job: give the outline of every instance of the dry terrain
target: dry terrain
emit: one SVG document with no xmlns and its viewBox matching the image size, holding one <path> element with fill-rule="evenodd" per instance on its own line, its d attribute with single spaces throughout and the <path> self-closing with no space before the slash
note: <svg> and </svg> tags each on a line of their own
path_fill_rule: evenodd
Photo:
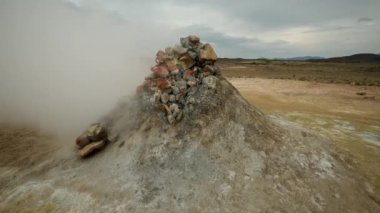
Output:
<svg viewBox="0 0 380 213">
<path fill-rule="evenodd" d="M 195 98 L 198 111 L 174 127 L 164 125 L 154 112 L 150 112 L 133 100 L 127 98 L 101 121 L 110 129 L 112 141 L 104 151 L 88 159 L 79 159 L 72 140 L 67 140 L 63 143 L 55 143 L 56 139 L 26 128 L 13 127 L 5 124 L 0 126 L 0 212 L 215 212 L 378 212 L 380 208 L 380 113 L 379 108 L 380 86 L 361 86 L 280 79 L 251 78 L 233 77 L 234 64 L 224 64 L 222 72 L 229 76 L 228 81 L 219 78 L 216 90 L 205 89 Z M 231 87 L 231 82 L 238 90 Z"/>
<path fill-rule="evenodd" d="M 254 60 L 232 59 L 224 59 L 219 62 L 220 67 L 222 68 L 223 74 L 227 77 L 255 78 L 276 79 L 290 79 L 304 81 L 313 81 L 327 83 L 340 83 L 356 85 L 380 86 L 380 63 L 347 63 L 325 62 L 311 62 L 287 61 L 265 60 Z"/>
<path fill-rule="evenodd" d="M 306 128 L 311 129 L 334 140 L 338 146 L 352 154 L 356 169 L 367 177 L 370 182 L 380 189 L 380 87 L 367 85 L 380 85 L 380 64 L 340 63 L 291 62 L 287 61 L 256 61 L 222 61 L 220 65 L 223 73 L 251 104 L 272 116 L 285 118 Z"/>
</svg>

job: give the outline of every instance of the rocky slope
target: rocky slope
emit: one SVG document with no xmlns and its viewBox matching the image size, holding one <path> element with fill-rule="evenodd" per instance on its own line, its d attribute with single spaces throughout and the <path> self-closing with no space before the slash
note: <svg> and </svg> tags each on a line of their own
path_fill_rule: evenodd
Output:
<svg viewBox="0 0 380 213">
<path fill-rule="evenodd" d="M 282 120 L 268 117 L 249 104 L 224 77 L 215 74 L 213 84 L 201 83 L 197 85 L 197 90 L 191 94 L 191 104 L 184 104 L 182 109 L 184 113 L 181 120 L 173 123 L 169 122 L 167 116 L 145 99 L 138 96 L 126 98 L 113 110 L 98 122 L 108 130 L 109 143 L 104 151 L 85 159 L 81 159 L 72 152 L 67 155 L 53 156 L 40 159 L 38 164 L 24 168 L 9 164 L 2 164 L 1 171 L 0 211 L 29 211 L 88 212 L 291 212 L 380 212 L 379 196 L 370 184 L 364 182 L 361 176 L 352 170 L 350 156 L 335 147 L 328 139 Z"/>
</svg>

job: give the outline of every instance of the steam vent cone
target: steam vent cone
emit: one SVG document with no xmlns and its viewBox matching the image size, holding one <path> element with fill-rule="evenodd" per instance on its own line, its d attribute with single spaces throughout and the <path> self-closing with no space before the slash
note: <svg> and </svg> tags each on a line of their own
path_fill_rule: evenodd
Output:
<svg viewBox="0 0 380 213">
<path fill-rule="evenodd" d="M 267 116 L 248 103 L 230 83 L 222 76 L 216 63 L 217 55 L 211 44 L 203 43 L 197 35 L 179 39 L 181 44 L 158 51 L 153 65 L 143 83 L 138 87 L 135 95 L 124 99 L 109 113 L 96 123 L 107 131 L 106 138 L 99 138 L 107 142 L 106 148 L 86 159 L 70 158 L 55 160 L 53 168 L 45 173 L 42 181 L 34 180 L 33 184 L 23 184 L 24 193 L 14 193 L 13 201 L 25 202 L 36 203 L 39 199 L 51 204 L 52 208 L 60 211 L 89 212 L 258 212 L 361 212 L 365 211 L 380 212 L 379 199 L 378 194 L 367 190 L 361 176 L 349 168 L 344 161 L 346 154 L 338 149 L 325 137 L 316 135 L 279 117 Z M 91 144 L 91 140 L 86 140 L 82 144 Z M 15 187 L 14 192 L 22 189 Z"/>
</svg>

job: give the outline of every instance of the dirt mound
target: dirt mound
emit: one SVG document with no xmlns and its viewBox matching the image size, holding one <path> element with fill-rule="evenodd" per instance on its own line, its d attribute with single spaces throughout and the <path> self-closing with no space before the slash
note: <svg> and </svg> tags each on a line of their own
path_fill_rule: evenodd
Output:
<svg viewBox="0 0 380 213">
<path fill-rule="evenodd" d="M 42 172 L 33 176 L 22 176 L 16 181 L 7 185 L 0 193 L 1 202 L 0 209 L 17 211 L 24 210 L 42 211 L 47 210 L 65 212 L 69 211 L 80 212 L 86 211 L 99 212 L 113 211 L 118 212 L 269 212 L 277 211 L 290 212 L 341 212 L 345 211 L 360 212 L 366 211 L 375 212 L 380 210 L 378 195 L 371 185 L 363 182 L 361 177 L 350 168 L 350 156 L 338 150 L 325 138 L 313 134 L 306 130 L 282 120 L 269 118 L 248 103 L 224 77 L 215 75 L 214 87 L 199 83 L 195 92 L 191 94 L 191 104 L 184 104 L 181 109 L 184 113 L 180 122 L 169 123 L 167 115 L 150 102 L 140 96 L 125 99 L 112 111 L 98 122 L 107 129 L 110 143 L 104 151 L 84 160 L 80 159 L 75 155 L 52 159 L 38 166 Z"/>
</svg>

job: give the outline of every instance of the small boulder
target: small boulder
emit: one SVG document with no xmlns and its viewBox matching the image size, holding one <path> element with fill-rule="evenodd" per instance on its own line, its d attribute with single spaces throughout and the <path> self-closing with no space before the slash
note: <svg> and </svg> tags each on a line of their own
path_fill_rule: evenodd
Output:
<svg viewBox="0 0 380 213">
<path fill-rule="evenodd" d="M 173 53 L 179 56 L 180 56 L 186 53 L 188 49 L 183 47 L 184 46 L 177 45 L 175 47 L 174 45 L 173 52 Z"/>
<path fill-rule="evenodd" d="M 210 44 L 205 44 L 200 50 L 200 59 L 203 61 L 211 61 L 213 62 L 217 60 L 217 56 L 214 50 Z"/>
<path fill-rule="evenodd" d="M 194 97 L 190 97 L 188 100 L 189 105 L 190 104 L 194 104 L 196 102 Z"/>
<path fill-rule="evenodd" d="M 165 113 L 167 115 L 171 115 L 172 114 L 169 108 L 166 104 L 160 104 L 159 106 L 158 104 L 158 109 Z"/>
<path fill-rule="evenodd" d="M 188 36 L 189 41 L 194 44 L 196 44 L 200 42 L 200 38 L 198 36 L 194 35 L 189 35 L 191 36 Z"/>
<path fill-rule="evenodd" d="M 175 102 L 176 100 L 176 96 L 172 94 L 171 96 L 170 94 L 169 101 L 171 102 Z"/>
<path fill-rule="evenodd" d="M 186 53 L 187 54 L 185 54 L 181 57 L 179 58 L 180 64 L 183 69 L 188 69 L 195 65 L 195 61 L 193 59 L 190 55 Z"/>
<path fill-rule="evenodd" d="M 156 60 L 155 60 L 157 64 L 162 63 L 165 59 L 165 52 L 164 52 L 161 50 L 159 50 L 156 54 Z"/>
<path fill-rule="evenodd" d="M 79 146 L 81 148 L 89 144 L 90 142 L 90 141 L 86 134 L 83 134 L 77 138 L 76 141 L 77 146 Z"/>
<path fill-rule="evenodd" d="M 188 54 L 191 58 L 195 60 L 198 56 L 198 54 L 194 51 L 190 50 L 189 49 Z"/>
<path fill-rule="evenodd" d="M 173 59 L 174 57 L 174 53 L 173 48 L 169 47 L 166 47 L 164 53 L 165 51 L 165 59 Z"/>
<path fill-rule="evenodd" d="M 165 63 L 167 67 L 170 72 L 171 73 L 172 73 L 177 70 L 178 71 L 177 65 L 178 63 L 177 59 L 173 58 L 174 59 L 166 60 Z"/>
<path fill-rule="evenodd" d="M 195 86 L 197 83 L 197 81 L 193 79 L 192 79 L 188 81 L 187 80 L 187 85 L 189 85 L 191 87 Z"/>
<path fill-rule="evenodd" d="M 188 80 L 194 78 L 195 78 L 195 76 L 196 72 L 192 69 L 189 69 L 185 71 L 183 75 L 183 79 Z"/>
<path fill-rule="evenodd" d="M 180 121 L 182 119 L 183 115 L 183 111 L 181 110 L 180 109 L 176 117 L 176 121 Z"/>
<path fill-rule="evenodd" d="M 169 94 L 165 93 L 164 92 L 161 96 L 161 102 L 165 104 L 169 101 L 170 97 Z"/>
<path fill-rule="evenodd" d="M 169 75 L 169 71 L 167 67 L 164 65 L 157 65 L 153 67 L 152 66 L 151 71 L 154 73 L 155 77 L 159 77 L 164 78 L 168 76 Z"/>
<path fill-rule="evenodd" d="M 156 80 L 156 84 L 157 88 L 160 88 L 158 89 L 163 90 L 171 87 L 171 83 L 165 78 L 157 78 L 159 79 L 154 79 Z"/>
<path fill-rule="evenodd" d="M 203 72 L 209 72 L 210 74 L 214 74 L 216 71 L 216 67 L 211 65 L 206 65 L 203 70 L 205 71 Z"/>
<path fill-rule="evenodd" d="M 176 86 L 172 86 L 171 89 L 172 87 L 172 91 L 174 95 L 177 95 L 180 91 L 180 89 Z"/>
<path fill-rule="evenodd" d="M 186 91 L 187 87 L 187 82 L 186 81 L 182 79 L 183 80 L 180 80 L 176 82 L 176 86 L 179 88 L 180 92 L 182 92 Z"/>
<path fill-rule="evenodd" d="M 90 141 L 92 142 L 102 140 L 107 138 L 107 133 L 106 129 L 99 124 L 96 123 L 96 124 L 91 125 L 89 129 L 87 130 L 86 134 Z"/>
<path fill-rule="evenodd" d="M 175 120 L 175 117 L 174 116 L 170 114 L 170 115 L 167 116 L 167 117 L 169 124 L 173 124 Z"/>
<path fill-rule="evenodd" d="M 189 38 L 190 37 L 183 37 L 185 38 L 180 38 L 180 42 L 182 47 L 187 48 L 191 48 L 191 44 Z"/>
<path fill-rule="evenodd" d="M 106 144 L 107 143 L 103 140 L 95 142 L 89 144 L 82 148 L 79 152 L 80 157 L 84 158 L 85 157 L 93 153 L 102 149 Z"/>
<path fill-rule="evenodd" d="M 179 111 L 179 106 L 176 104 L 174 103 L 170 105 L 169 109 L 170 109 L 172 113 Z"/>
</svg>

